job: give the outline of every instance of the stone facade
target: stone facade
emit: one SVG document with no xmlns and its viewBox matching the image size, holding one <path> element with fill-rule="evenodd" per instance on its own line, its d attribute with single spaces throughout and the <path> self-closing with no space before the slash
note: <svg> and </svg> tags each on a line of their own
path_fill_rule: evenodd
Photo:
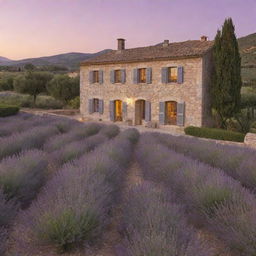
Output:
<svg viewBox="0 0 256 256">
<path fill-rule="evenodd" d="M 196 126 L 201 126 L 208 125 L 210 121 L 210 102 L 209 91 L 212 66 L 211 59 L 211 51 L 202 57 L 186 58 L 182 58 L 174 60 L 159 60 L 143 62 L 126 63 L 87 65 L 82 65 L 80 71 L 80 95 L 81 99 L 80 112 L 85 119 L 110 121 L 110 101 L 116 100 L 120 100 L 127 103 L 126 113 L 123 117 L 123 121 L 131 120 L 134 125 L 135 115 L 135 101 L 141 99 L 151 103 L 151 120 L 159 122 L 159 102 L 174 101 L 178 103 L 185 102 L 184 122 L 183 125 L 187 126 L 191 125 Z M 163 67 L 183 66 L 183 84 L 171 83 L 163 84 L 161 78 L 162 74 L 161 71 Z M 150 84 L 144 83 L 134 84 L 133 79 L 133 70 L 137 68 L 152 68 L 152 81 Z M 104 109 L 103 114 L 96 112 L 89 115 L 89 99 L 96 98 L 104 100 Z M 111 83 L 110 70 L 125 69 L 126 73 L 126 81 L 124 84 L 120 83 Z M 103 83 L 90 83 L 89 74 L 93 70 L 103 70 Z"/>
</svg>

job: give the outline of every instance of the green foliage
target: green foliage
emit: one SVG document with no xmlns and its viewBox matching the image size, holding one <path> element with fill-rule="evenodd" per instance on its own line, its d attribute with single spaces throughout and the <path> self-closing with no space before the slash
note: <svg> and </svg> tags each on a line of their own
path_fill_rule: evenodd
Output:
<svg viewBox="0 0 256 256">
<path fill-rule="evenodd" d="M 16 105 L 20 107 L 24 107 L 33 108 L 33 107 L 45 109 L 60 109 L 63 107 L 63 103 L 57 100 L 50 96 L 45 95 L 41 95 L 37 96 L 37 100 L 35 105 L 34 105 L 32 96 L 25 94 L 21 94 L 13 92 L 10 92 L 3 94 L 0 95 L 0 100 L 2 104 L 12 105 Z"/>
<path fill-rule="evenodd" d="M 78 96 L 74 98 L 69 101 L 68 104 L 72 109 L 79 109 L 80 107 L 80 96 Z"/>
<path fill-rule="evenodd" d="M 0 105 L 0 117 L 4 117 L 14 115 L 18 113 L 19 111 L 19 107 L 15 106 L 7 105 Z"/>
<path fill-rule="evenodd" d="M 226 129 L 226 123 L 227 119 L 232 117 L 235 114 L 239 112 L 240 106 L 241 96 L 240 92 L 242 83 L 241 78 L 241 60 L 238 47 L 238 44 L 235 33 L 235 29 L 231 18 L 225 20 L 222 31 L 218 30 L 215 40 L 213 51 L 214 65 L 214 72 L 212 82 L 212 106 L 217 112 L 220 117 L 221 121 L 221 127 Z"/>
<path fill-rule="evenodd" d="M 61 252 L 63 252 L 71 248 L 76 244 L 84 240 L 89 241 L 93 239 L 93 234 L 98 225 L 98 221 L 96 217 L 88 211 L 82 212 L 79 217 L 72 209 L 66 209 L 61 212 L 55 216 L 43 216 L 42 221 L 41 219 L 39 230 L 42 230 L 37 235 L 40 240 L 47 241 L 56 244 Z"/>
<path fill-rule="evenodd" d="M 235 115 L 235 120 L 236 120 L 238 125 L 237 130 L 243 133 L 247 133 L 251 131 L 252 126 L 256 119 L 254 116 L 254 111 L 251 111 L 250 108 L 249 108 L 239 111 L 241 112 Z"/>
<path fill-rule="evenodd" d="M 185 128 L 185 133 L 188 135 L 190 135 L 198 137 L 214 139 L 219 140 L 234 141 L 239 142 L 243 142 L 244 140 L 245 134 L 231 131 L 223 130 L 225 129 L 208 128 L 202 127 L 202 128 L 191 126 L 189 126 Z"/>
<path fill-rule="evenodd" d="M 24 70 L 28 71 L 32 71 L 36 69 L 36 68 L 33 64 L 29 63 L 28 63 L 24 65 Z"/>
<path fill-rule="evenodd" d="M 9 90 L 7 91 L 13 90 L 13 85 L 14 79 L 16 75 L 13 74 L 8 72 L 7 72 L 0 74 L 0 91 L 4 91 Z"/>
<path fill-rule="evenodd" d="M 34 100 L 34 104 L 36 104 L 36 98 L 40 93 L 45 92 L 46 92 L 46 87 L 47 83 L 51 80 L 53 75 L 51 73 L 45 72 L 33 72 L 29 71 L 25 73 L 25 74 L 17 76 L 14 81 L 14 90 L 21 93 L 26 93 L 32 96 Z"/>
<path fill-rule="evenodd" d="M 79 77 L 72 78 L 67 75 L 63 75 L 57 74 L 59 75 L 55 75 L 53 79 L 51 80 L 47 86 L 47 90 L 50 95 L 59 100 L 60 100 L 66 104 L 72 99 L 78 96 L 80 91 L 80 86 Z"/>
</svg>

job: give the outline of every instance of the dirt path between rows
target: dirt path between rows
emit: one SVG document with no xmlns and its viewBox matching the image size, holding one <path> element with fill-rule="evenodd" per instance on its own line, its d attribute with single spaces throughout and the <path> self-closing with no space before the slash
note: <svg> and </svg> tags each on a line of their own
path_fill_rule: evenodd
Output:
<svg viewBox="0 0 256 256">
<path fill-rule="evenodd" d="M 122 215 L 122 202 L 113 209 L 112 215 L 109 226 L 108 226 L 103 235 L 101 248 L 95 252 L 97 253 L 90 254 L 90 256 L 116 256 L 116 246 L 121 243 L 122 239 L 122 237 L 119 231 L 120 230 L 120 226 Z M 142 181 L 141 171 L 138 163 L 133 159 L 132 163 L 127 171 L 127 176 L 124 185 L 122 193 L 122 198 L 125 198 L 127 193 L 129 189 L 136 185 L 140 184 Z"/>
</svg>

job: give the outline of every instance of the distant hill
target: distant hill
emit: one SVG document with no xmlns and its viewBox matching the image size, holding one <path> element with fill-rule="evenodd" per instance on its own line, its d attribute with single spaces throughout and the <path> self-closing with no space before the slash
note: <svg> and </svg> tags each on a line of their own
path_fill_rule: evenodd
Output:
<svg viewBox="0 0 256 256">
<path fill-rule="evenodd" d="M 79 67 L 80 62 L 81 62 L 87 59 L 104 53 L 110 50 L 106 49 L 105 50 L 95 53 L 79 53 L 75 52 L 56 55 L 43 57 L 35 58 L 31 58 L 19 60 L 10 60 L 4 57 L 0 57 L 0 66 L 21 66 L 21 67 L 28 63 L 30 63 L 36 66 L 45 66 L 49 65 L 64 66 L 70 69 L 75 69 Z"/>
<path fill-rule="evenodd" d="M 256 33 L 243 37 L 238 39 L 239 47 L 242 60 L 242 77 L 244 81 L 248 82 L 252 80 L 256 81 Z"/>
</svg>

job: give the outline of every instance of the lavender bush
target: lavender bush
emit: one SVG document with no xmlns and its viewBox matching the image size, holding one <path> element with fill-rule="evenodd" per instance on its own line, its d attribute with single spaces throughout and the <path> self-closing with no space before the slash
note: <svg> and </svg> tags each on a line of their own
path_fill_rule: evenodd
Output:
<svg viewBox="0 0 256 256">
<path fill-rule="evenodd" d="M 142 166 L 145 177 L 164 184 L 176 192 L 176 197 L 182 200 L 187 207 L 187 211 L 191 213 L 191 218 L 195 220 L 197 224 L 203 225 L 207 228 L 211 230 L 232 249 L 240 253 L 239 255 L 244 255 L 253 256 L 256 252 L 255 248 L 256 240 L 256 215 L 251 213 L 256 212 L 256 200 L 253 194 L 243 187 L 236 181 L 222 172 L 222 171 L 201 163 L 169 149 L 161 145 L 156 143 L 156 139 L 152 138 L 151 134 L 147 134 L 142 136 L 137 153 L 137 157 Z M 150 144 L 155 146 L 150 148 Z M 245 222 L 245 216 L 248 217 Z"/>
<path fill-rule="evenodd" d="M 4 159 L 0 162 L 0 185 L 8 199 L 15 199 L 19 201 L 23 207 L 25 206 L 33 200 L 44 183 L 45 183 L 47 175 L 47 169 L 48 163 L 47 156 L 44 152 L 37 150 L 31 150 L 29 151 L 23 152 L 19 155 L 12 156 Z"/>
<path fill-rule="evenodd" d="M 120 131 L 120 128 L 116 125 L 106 125 L 105 128 L 104 126 L 100 132 L 102 134 L 106 136 L 110 139 L 118 135 Z"/>
<path fill-rule="evenodd" d="M 212 254 L 197 237 L 196 233 L 188 224 L 183 209 L 175 203 L 171 203 L 168 196 L 168 193 L 160 190 L 151 184 L 142 184 L 132 189 L 128 194 L 124 210 L 124 224 L 127 240 L 126 244 L 127 250 L 127 255 L 132 256 L 139 256 L 143 255 L 148 256 L 153 255 L 170 256 L 168 255 L 184 256 L 182 255 L 192 256 L 196 255 L 200 256 L 210 256 Z"/>
<path fill-rule="evenodd" d="M 84 125 L 82 124 L 76 124 L 71 131 L 65 134 L 59 134 L 54 137 L 49 139 L 44 145 L 44 150 L 48 151 L 46 152 L 51 152 L 57 150 L 61 148 L 65 145 L 72 142 L 81 140 L 90 136 L 94 135 L 98 133 L 102 127 L 102 125 L 99 125 L 95 123 L 89 123 Z"/>
<path fill-rule="evenodd" d="M 158 138 L 160 142 L 179 153 L 183 153 L 217 168 L 220 168 L 233 178 L 238 180 L 245 186 L 251 189 L 256 190 L 256 165 L 254 164 L 254 160 L 256 156 L 256 151 L 252 149 L 240 147 L 239 146 L 223 145 L 212 142 L 204 141 L 195 138 L 177 137 L 169 135 L 154 134 L 154 136 Z"/>
<path fill-rule="evenodd" d="M 4 254 L 6 250 L 7 234 L 7 230 L 4 228 L 0 227 L 0 255 L 4 255 Z"/>
<path fill-rule="evenodd" d="M 59 171 L 55 175 L 46 185 L 38 198 L 27 211 L 23 212 L 21 219 L 21 230 L 25 229 L 27 234 L 32 241 L 36 241 L 42 244 L 51 244 L 57 247 L 59 250 L 64 251 L 78 244 L 85 242 L 90 243 L 99 236 L 108 219 L 107 215 L 114 203 L 115 195 L 119 195 L 119 190 L 121 186 L 125 168 L 131 156 L 132 150 L 132 144 L 128 138 L 135 131 L 128 131 L 121 134 L 111 141 L 96 149 L 91 153 L 81 158 L 74 164 L 67 164 Z"/>
<path fill-rule="evenodd" d="M 24 132 L 20 133 L 14 134 L 8 137 L 0 138 L 0 159 L 4 159 L 2 158 L 9 156 L 16 154 L 24 150 L 35 148 L 41 148 L 46 140 L 47 139 L 52 136 L 58 133 L 58 129 L 54 126 L 46 126 L 42 127 L 36 127 Z"/>
<path fill-rule="evenodd" d="M 53 151 L 51 154 L 50 158 L 54 166 L 60 166 L 67 162 L 79 157 L 86 153 L 87 153 L 95 148 L 100 144 L 105 142 L 107 138 L 103 135 L 101 134 L 97 134 L 84 139 L 79 141 L 75 141 L 68 144 L 64 147 L 59 150 Z"/>
<path fill-rule="evenodd" d="M 18 207 L 14 200 L 7 200 L 6 196 L 3 192 L 1 188 L 0 190 L 0 227 L 7 227 L 11 222 L 15 216 L 17 212 Z"/>
</svg>

